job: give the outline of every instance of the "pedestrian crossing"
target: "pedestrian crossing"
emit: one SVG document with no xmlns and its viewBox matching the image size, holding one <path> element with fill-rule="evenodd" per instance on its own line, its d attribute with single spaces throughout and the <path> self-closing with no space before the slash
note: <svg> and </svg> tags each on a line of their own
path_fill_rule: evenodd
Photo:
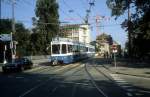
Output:
<svg viewBox="0 0 150 97">
<path fill-rule="evenodd" d="M 128 92 L 126 93 L 129 97 L 133 97 L 133 94 L 134 90 L 132 85 L 123 79 L 117 74 L 110 74 L 110 75 L 116 83 L 118 85 L 122 88 Z"/>
</svg>

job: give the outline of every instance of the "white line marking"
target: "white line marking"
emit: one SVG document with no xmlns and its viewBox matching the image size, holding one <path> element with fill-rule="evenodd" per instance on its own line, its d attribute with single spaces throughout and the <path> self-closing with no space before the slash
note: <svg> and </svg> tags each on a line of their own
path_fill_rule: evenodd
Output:
<svg viewBox="0 0 150 97">
<path fill-rule="evenodd" d="M 124 88 L 132 88 L 132 86 L 121 86 Z"/>
<path fill-rule="evenodd" d="M 135 91 L 135 89 L 127 89 L 127 91 L 131 92 Z"/>
<path fill-rule="evenodd" d="M 74 97 L 76 90 L 77 85 L 74 85 L 71 95 L 71 97 Z"/>
<path fill-rule="evenodd" d="M 14 77 L 17 79 L 21 79 L 25 77 L 23 77 Z"/>
<path fill-rule="evenodd" d="M 48 81 L 54 79 L 52 78 L 49 79 L 44 82 L 40 84 L 35 86 L 27 91 L 20 95 L 19 97 L 23 97 L 31 92 L 36 89 L 48 82 Z M 54 70 L 55 73 L 59 71 L 64 70 L 66 68 L 70 67 L 70 65 L 66 65 L 68 66 L 64 66 L 63 68 L 57 69 L 55 72 Z M 73 66 L 75 65 L 71 66 L 71 67 L 75 67 L 77 65 Z"/>
<path fill-rule="evenodd" d="M 39 69 L 42 69 L 42 67 L 35 67 L 35 68 L 25 71 L 26 72 L 31 72 L 35 71 Z"/>
<path fill-rule="evenodd" d="M 20 95 L 19 97 L 23 97 L 31 92 L 36 89 L 48 82 L 48 81 L 52 79 L 53 78 L 49 79 L 42 83 L 36 86 L 35 86 L 27 91 Z"/>
<path fill-rule="evenodd" d="M 58 87 L 59 86 L 55 87 L 52 91 L 52 93 L 54 93 Z"/>
<path fill-rule="evenodd" d="M 121 86 L 130 86 L 130 84 L 128 83 L 117 83 Z"/>
<path fill-rule="evenodd" d="M 134 96 L 130 93 L 127 93 L 128 96 Z"/>
<path fill-rule="evenodd" d="M 127 81 L 123 80 L 116 80 L 117 83 L 127 83 Z"/>
</svg>

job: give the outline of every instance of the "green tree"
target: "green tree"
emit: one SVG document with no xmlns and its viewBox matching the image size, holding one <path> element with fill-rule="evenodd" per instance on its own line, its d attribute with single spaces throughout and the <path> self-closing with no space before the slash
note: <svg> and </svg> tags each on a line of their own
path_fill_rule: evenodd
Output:
<svg viewBox="0 0 150 97">
<path fill-rule="evenodd" d="M 17 52 L 19 56 L 26 56 L 31 54 L 31 51 L 27 49 L 31 47 L 29 47 L 30 41 L 30 31 L 24 27 L 25 26 L 21 23 L 17 23 L 16 26 L 16 31 L 14 35 L 13 34 L 14 38 L 12 38 L 18 42 L 17 47 Z"/>
<path fill-rule="evenodd" d="M 104 33 L 96 37 L 96 42 L 97 44 L 96 51 L 99 51 L 99 49 L 103 44 L 101 43 L 109 43 L 109 45 L 112 45 L 113 44 L 113 40 L 111 36 L 112 35 L 108 35 Z"/>
<path fill-rule="evenodd" d="M 11 20 L 9 19 L 0 19 L 0 34 L 10 34 L 12 32 L 11 27 Z"/>
<path fill-rule="evenodd" d="M 28 50 L 30 42 L 29 39 L 30 41 L 30 31 L 24 27 L 25 26 L 21 23 L 17 22 L 16 24 L 15 22 L 16 31 L 13 35 L 13 40 L 17 41 L 18 42 L 17 47 L 17 51 L 18 55 L 22 56 L 29 55 L 30 55 L 30 52 L 32 52 Z M 0 30 L 0 34 L 10 34 L 12 32 L 11 19 L 1 19 Z"/>
<path fill-rule="evenodd" d="M 134 8 L 134 12 L 133 10 L 131 16 L 129 19 L 124 19 L 126 20 L 122 23 L 122 27 L 129 31 L 131 42 L 132 46 L 130 47 L 132 50 L 131 56 L 136 56 L 141 57 L 149 53 L 150 51 L 150 46 L 148 44 L 150 41 L 150 17 L 150 0 L 107 0 L 107 2 L 106 2 L 108 6 L 111 10 L 112 12 L 112 16 L 116 16 L 116 18 L 125 13 L 128 9 L 132 7 L 132 11 Z M 128 45 L 129 47 L 129 42 Z"/>
<path fill-rule="evenodd" d="M 37 40 L 41 41 L 39 45 L 37 43 L 37 45 L 40 49 L 44 49 L 40 51 L 46 52 L 47 45 L 49 45 L 52 38 L 56 36 L 59 31 L 59 20 L 58 9 L 58 5 L 56 1 L 57 0 L 37 0 L 36 3 L 36 7 L 35 11 L 36 17 L 36 32 L 40 34 L 37 35 L 40 35 L 38 36 L 42 38 Z M 35 19 L 34 20 L 35 22 Z"/>
<path fill-rule="evenodd" d="M 113 42 L 112 36 L 111 38 L 111 35 L 108 35 L 104 33 L 102 34 L 98 36 L 97 36 L 96 40 L 101 43 L 104 42 L 108 42 L 111 46 Z"/>
</svg>

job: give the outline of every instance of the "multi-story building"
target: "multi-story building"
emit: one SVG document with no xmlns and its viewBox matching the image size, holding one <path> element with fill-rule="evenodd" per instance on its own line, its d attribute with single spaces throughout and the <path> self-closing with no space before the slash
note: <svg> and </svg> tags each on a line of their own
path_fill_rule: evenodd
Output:
<svg viewBox="0 0 150 97">
<path fill-rule="evenodd" d="M 71 25 L 64 25 L 60 27 L 60 33 L 64 35 L 62 36 L 68 38 L 84 43 L 90 43 L 91 41 L 91 36 L 90 25 L 86 24 L 73 24 Z"/>
<path fill-rule="evenodd" d="M 110 56 L 111 53 L 110 48 L 112 44 L 113 41 L 111 36 L 104 33 L 100 34 L 102 35 L 97 36 L 96 43 L 97 43 L 96 46 L 98 50 L 97 50 L 99 54 L 99 55 L 104 56 Z"/>
</svg>

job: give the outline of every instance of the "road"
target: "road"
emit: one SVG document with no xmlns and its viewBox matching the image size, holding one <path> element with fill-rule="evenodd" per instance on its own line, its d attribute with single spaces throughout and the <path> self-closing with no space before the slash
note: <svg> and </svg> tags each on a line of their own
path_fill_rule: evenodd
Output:
<svg viewBox="0 0 150 97">
<path fill-rule="evenodd" d="M 110 60 L 106 59 L 94 58 L 92 59 L 84 60 L 84 61 L 72 64 L 69 64 L 61 66 L 60 65 L 56 66 L 52 66 L 42 65 L 38 67 L 28 70 L 25 71 L 21 73 L 10 73 L 6 74 L 0 73 L 0 96 L 3 97 L 150 97 L 150 84 L 149 86 L 150 79 L 146 78 L 141 79 L 141 78 L 124 75 L 117 74 L 113 73 L 106 68 L 105 69 L 105 65 L 111 64 Z"/>
</svg>

